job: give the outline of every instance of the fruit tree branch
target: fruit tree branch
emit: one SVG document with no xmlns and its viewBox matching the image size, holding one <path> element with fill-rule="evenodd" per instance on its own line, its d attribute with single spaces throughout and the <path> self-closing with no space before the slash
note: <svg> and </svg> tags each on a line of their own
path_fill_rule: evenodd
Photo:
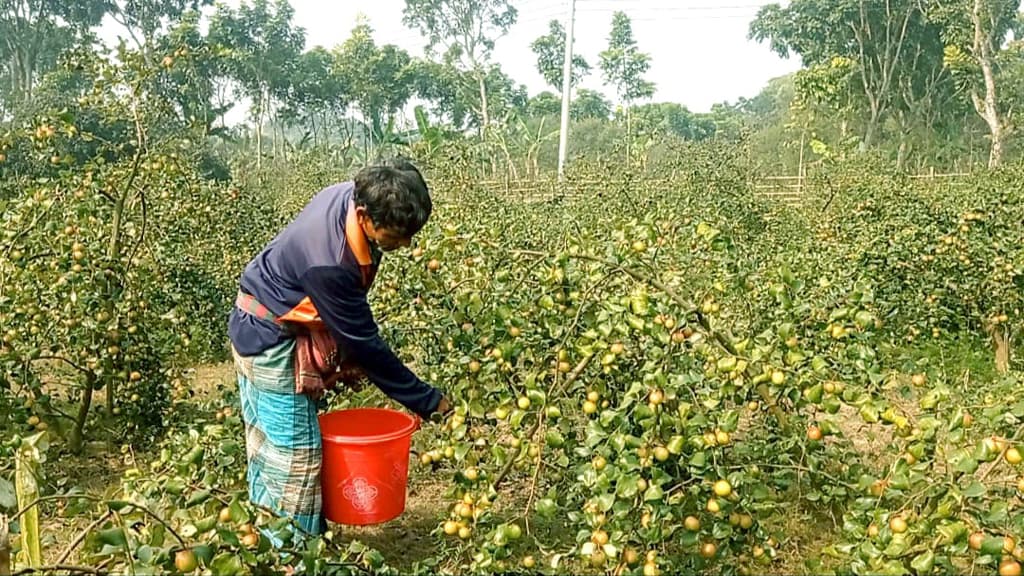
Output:
<svg viewBox="0 0 1024 576">
<path fill-rule="evenodd" d="M 549 399 L 564 390 L 575 381 L 579 377 L 589 364 L 593 357 L 592 354 L 584 357 L 556 390 L 551 390 L 556 394 L 548 394 Z M 515 459 L 511 457 L 495 478 L 491 486 L 493 491 L 497 491 L 499 486 L 511 470 L 514 465 Z M 542 419 L 538 418 L 526 435 L 527 439 L 531 440 L 541 425 Z"/>
<path fill-rule="evenodd" d="M 105 521 L 111 516 L 111 512 L 108 511 L 85 528 L 65 550 L 56 561 L 56 565 L 60 565 L 67 560 L 70 555 L 92 531 Z"/>
</svg>

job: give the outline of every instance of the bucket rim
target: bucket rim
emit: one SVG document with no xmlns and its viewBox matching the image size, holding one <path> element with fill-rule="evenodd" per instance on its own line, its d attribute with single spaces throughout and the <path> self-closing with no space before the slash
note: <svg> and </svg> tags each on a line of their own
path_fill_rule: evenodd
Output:
<svg viewBox="0 0 1024 576">
<path fill-rule="evenodd" d="M 420 418 L 404 412 L 387 408 L 362 407 L 336 410 L 321 414 L 319 418 L 321 425 L 321 436 L 323 440 L 344 444 L 361 445 L 374 444 L 392 441 L 411 435 L 420 427 Z M 381 434 L 365 436 L 349 436 L 341 434 L 332 434 L 324 431 L 322 425 L 323 419 L 329 416 L 334 416 L 352 413 L 372 413 L 398 415 L 408 420 L 407 424 L 395 430 Z"/>
</svg>

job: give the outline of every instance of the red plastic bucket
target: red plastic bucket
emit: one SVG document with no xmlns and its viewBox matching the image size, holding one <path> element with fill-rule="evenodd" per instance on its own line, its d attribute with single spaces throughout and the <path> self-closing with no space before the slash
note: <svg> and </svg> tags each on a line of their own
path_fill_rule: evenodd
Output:
<svg viewBox="0 0 1024 576">
<path fill-rule="evenodd" d="M 383 523 L 398 517 L 405 510 L 411 435 L 419 428 L 420 420 L 416 417 L 394 410 L 378 408 L 357 408 L 324 413 L 319 418 L 323 448 L 321 481 L 324 514 L 329 521 L 345 525 L 367 525 Z"/>
</svg>

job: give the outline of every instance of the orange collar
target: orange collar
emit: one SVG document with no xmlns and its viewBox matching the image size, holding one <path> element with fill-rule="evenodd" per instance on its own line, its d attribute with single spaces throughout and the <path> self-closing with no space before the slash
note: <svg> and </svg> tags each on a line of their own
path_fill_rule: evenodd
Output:
<svg viewBox="0 0 1024 576">
<path fill-rule="evenodd" d="M 345 233 L 346 239 L 346 245 L 352 250 L 357 262 L 361 267 L 366 266 L 371 266 L 373 262 L 368 240 L 359 225 L 355 208 L 354 201 L 350 198 L 346 219 Z"/>
</svg>

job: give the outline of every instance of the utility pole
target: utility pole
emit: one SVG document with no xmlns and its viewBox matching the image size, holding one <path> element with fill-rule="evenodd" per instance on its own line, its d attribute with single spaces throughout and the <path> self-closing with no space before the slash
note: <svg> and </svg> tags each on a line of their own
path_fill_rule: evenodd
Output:
<svg viewBox="0 0 1024 576">
<path fill-rule="evenodd" d="M 568 0 L 568 12 L 566 26 L 565 52 L 564 56 L 561 120 L 558 161 L 558 177 L 560 182 L 564 177 L 564 168 L 567 151 L 572 80 L 573 43 L 574 37 L 575 0 Z"/>
</svg>

